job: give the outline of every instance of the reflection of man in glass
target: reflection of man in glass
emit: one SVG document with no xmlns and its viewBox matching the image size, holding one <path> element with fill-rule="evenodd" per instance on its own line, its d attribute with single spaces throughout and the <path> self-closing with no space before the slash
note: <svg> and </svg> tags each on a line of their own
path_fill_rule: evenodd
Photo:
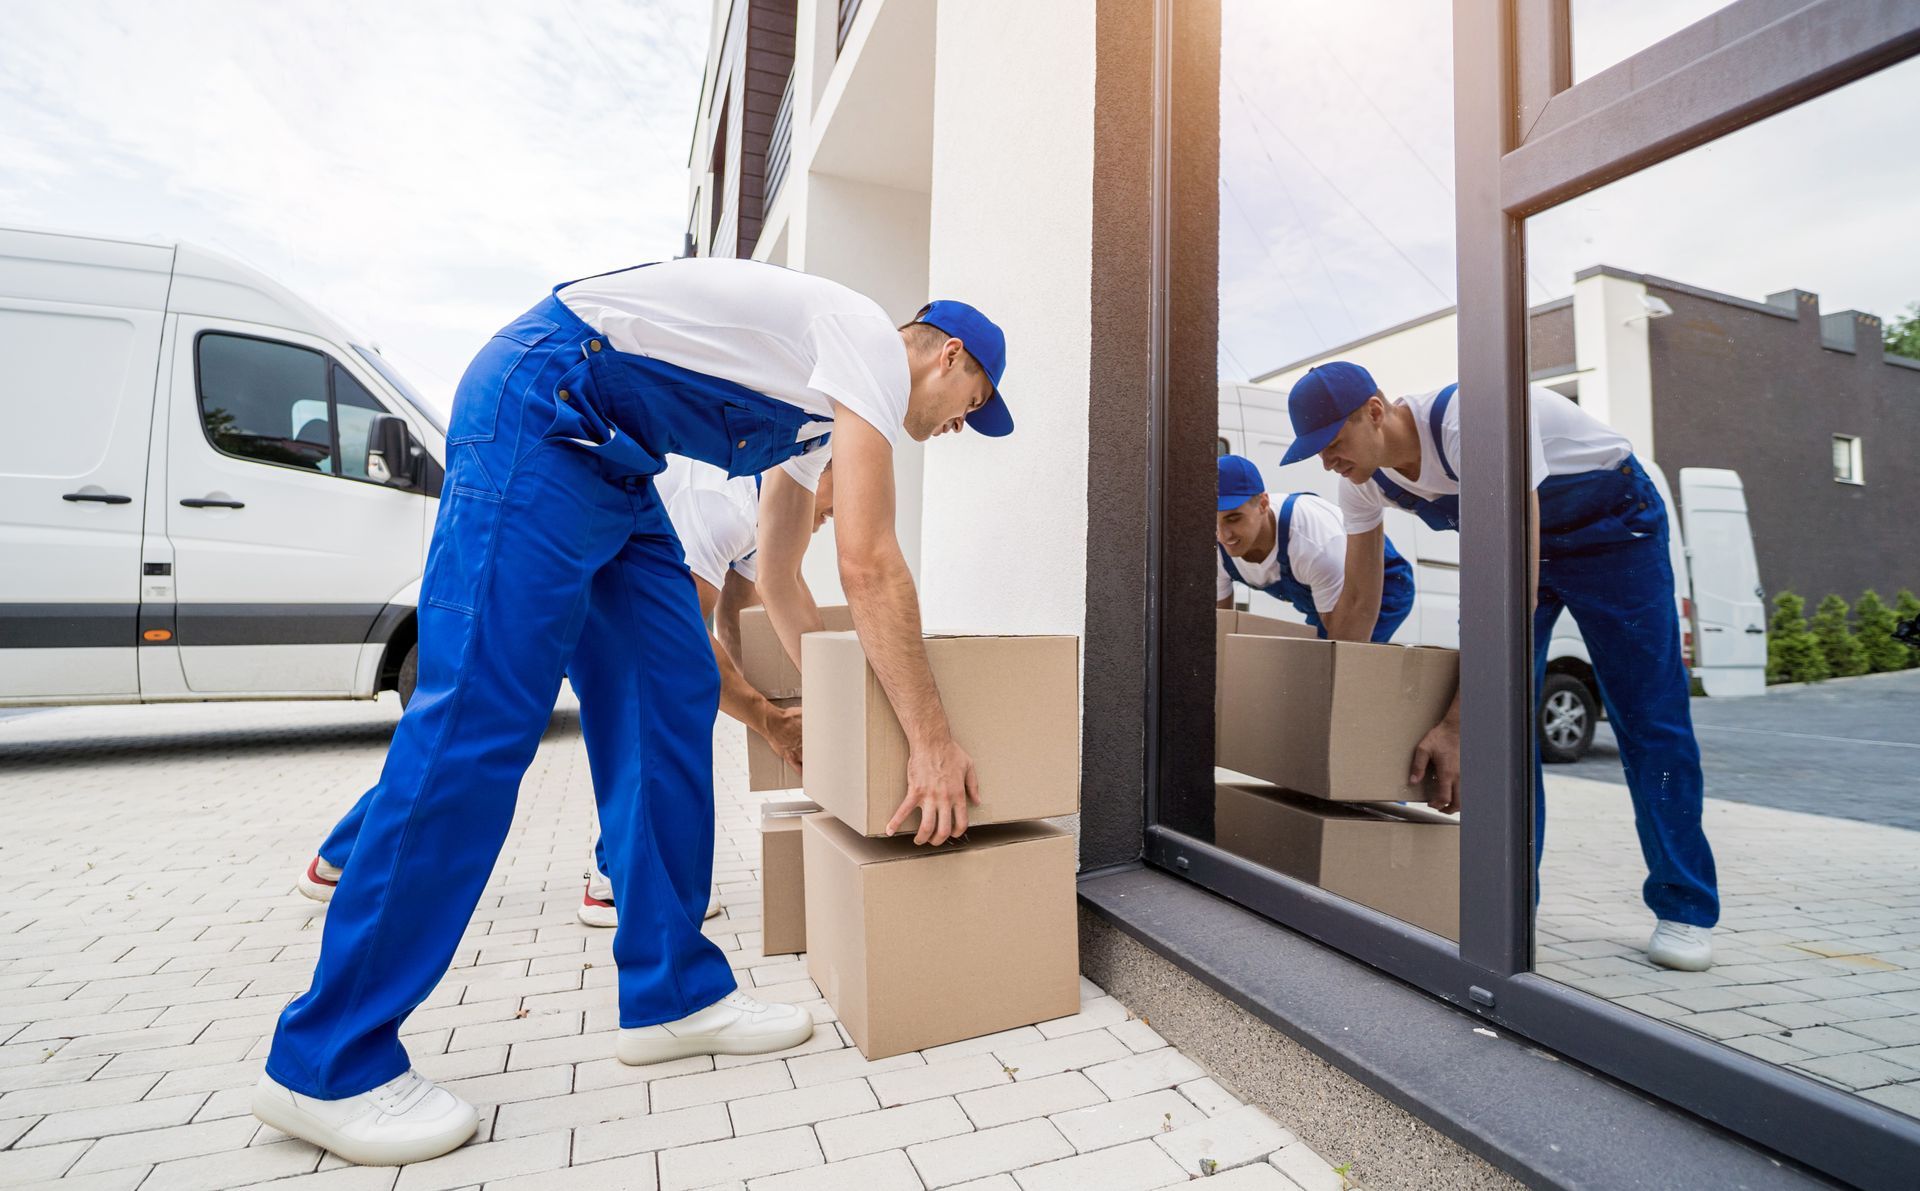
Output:
<svg viewBox="0 0 1920 1191">
<path fill-rule="evenodd" d="M 1690 718 L 1688 677 L 1682 658 L 1665 504 L 1624 437 L 1550 389 L 1530 390 L 1529 444 L 1532 497 L 1535 685 L 1540 683 L 1553 626 L 1563 608 L 1571 611 L 1592 653 L 1602 699 L 1618 741 L 1648 871 L 1642 895 L 1658 921 L 1647 948 L 1649 960 L 1664 967 L 1701 971 L 1711 965 L 1711 931 L 1719 912 L 1714 858 L 1702 828 L 1703 778 Z M 1325 467 L 1344 478 L 1339 497 L 1348 536 L 1347 582 L 1371 582 L 1383 564 L 1383 514 L 1389 503 L 1412 512 L 1434 529 L 1457 530 L 1461 434 L 1454 384 L 1429 394 L 1387 401 L 1364 368 L 1337 361 L 1310 370 L 1289 393 L 1289 410 L 1296 437 L 1282 463 L 1319 455 Z M 1432 804 L 1445 811 L 1459 807 L 1458 694 L 1444 719 L 1424 737 L 1413 758 L 1414 781 L 1433 767 L 1441 787 Z M 1535 797 L 1535 865 L 1544 837 L 1544 798 Z M 1540 759 L 1535 745 L 1535 789 L 1541 790 Z"/>
<path fill-rule="evenodd" d="M 1412 568 L 1388 540 L 1385 544 L 1385 568 L 1370 571 L 1371 584 L 1346 584 L 1346 537 L 1337 508 L 1314 493 L 1298 492 L 1279 499 L 1277 509 L 1254 462 L 1238 455 L 1224 455 L 1218 459 L 1216 596 L 1219 608 L 1231 608 L 1235 581 L 1293 605 L 1324 638 L 1386 642 L 1411 613 L 1414 595 Z"/>
</svg>

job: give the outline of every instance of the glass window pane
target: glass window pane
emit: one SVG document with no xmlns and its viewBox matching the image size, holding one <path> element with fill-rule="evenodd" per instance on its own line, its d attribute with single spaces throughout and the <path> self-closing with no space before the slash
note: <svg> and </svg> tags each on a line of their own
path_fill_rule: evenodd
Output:
<svg viewBox="0 0 1920 1191">
<path fill-rule="evenodd" d="M 1591 77 L 1726 7 L 1731 0 L 1574 0 L 1570 6 L 1572 65 L 1572 76 L 1575 82 Z"/>
<path fill-rule="evenodd" d="M 1430 434 L 1427 414 L 1439 401 L 1446 461 L 1382 455 L 1379 467 L 1402 467 L 1447 492 L 1445 472 L 1459 460 L 1457 408 L 1439 394 L 1456 379 L 1451 19 L 1448 7 L 1229 0 L 1221 8 L 1219 99 L 1218 476 L 1212 538 L 1191 544 L 1207 555 L 1216 605 L 1216 784 L 1211 809 L 1181 804 L 1165 823 L 1261 865 L 1447 937 L 1458 937 L 1458 819 L 1421 804 L 1453 807 L 1438 768 L 1457 774 L 1447 718 L 1456 680 L 1458 535 L 1407 510 L 1367 499 L 1373 466 L 1343 474 L 1301 441 L 1288 401 L 1293 386 L 1316 367 L 1344 360 L 1342 401 L 1355 397 L 1410 443 Z M 1407 779 L 1423 740 L 1445 759 L 1422 783 Z"/>
<path fill-rule="evenodd" d="M 1920 99 L 1920 61 L 1909 61 L 1543 213 L 1527 226 L 1529 269 L 1549 290 L 1530 315 L 1534 368 L 1579 379 L 1580 408 L 1627 441 L 1651 483 L 1598 511 L 1629 531 L 1588 541 L 1542 541 L 1540 636 L 1580 643 L 1577 655 L 1547 663 L 1542 727 L 1544 823 L 1534 952 L 1539 973 L 1889 1107 L 1920 1115 L 1920 889 L 1913 858 L 1920 853 L 1920 653 L 1920 552 L 1913 543 L 1920 470 L 1887 466 L 1864 485 L 1864 444 L 1902 461 L 1920 453 L 1920 280 L 1909 245 L 1919 166 L 1886 148 L 1903 140 Z M 1563 530 L 1542 489 L 1542 531 Z"/>
<path fill-rule="evenodd" d="M 361 384 L 336 363 L 333 367 L 334 392 L 340 449 L 340 474 L 356 479 L 368 479 L 368 454 L 369 436 L 374 420 L 389 413 Z"/>
<path fill-rule="evenodd" d="M 203 424 L 210 441 L 221 451 L 244 458 L 325 472 L 331 470 L 332 443 L 327 413 L 327 359 L 320 353 L 282 343 L 230 335 L 206 334 L 198 339 L 198 397 Z"/>
</svg>

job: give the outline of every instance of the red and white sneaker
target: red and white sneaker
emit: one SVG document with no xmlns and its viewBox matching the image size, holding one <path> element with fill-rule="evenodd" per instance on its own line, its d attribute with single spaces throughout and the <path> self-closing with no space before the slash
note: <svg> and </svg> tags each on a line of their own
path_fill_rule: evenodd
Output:
<svg viewBox="0 0 1920 1191">
<path fill-rule="evenodd" d="M 597 928 L 613 928 L 618 926 L 617 910 L 611 896 L 610 882 L 596 873 L 588 881 L 583 894 L 583 901 L 577 911 L 577 918 L 584 925 Z M 720 914 L 721 908 L 716 889 L 710 893 L 710 899 L 703 918 L 710 919 Z"/>
<path fill-rule="evenodd" d="M 315 901 L 330 902 L 343 870 L 328 863 L 316 855 L 296 884 L 298 892 Z"/>
</svg>

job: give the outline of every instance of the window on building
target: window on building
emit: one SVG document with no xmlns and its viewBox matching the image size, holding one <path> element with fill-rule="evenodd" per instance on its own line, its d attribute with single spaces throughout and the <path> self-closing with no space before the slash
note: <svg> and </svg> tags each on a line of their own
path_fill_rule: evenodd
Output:
<svg viewBox="0 0 1920 1191">
<path fill-rule="evenodd" d="M 1858 436 L 1832 435 L 1832 456 L 1833 478 L 1837 482 L 1859 485 L 1864 483 L 1862 451 L 1862 441 Z"/>
</svg>

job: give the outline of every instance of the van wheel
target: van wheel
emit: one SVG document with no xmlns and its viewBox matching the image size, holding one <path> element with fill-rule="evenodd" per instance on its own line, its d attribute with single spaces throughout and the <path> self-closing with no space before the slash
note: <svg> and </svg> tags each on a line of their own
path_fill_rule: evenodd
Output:
<svg viewBox="0 0 1920 1191">
<path fill-rule="evenodd" d="M 1550 764 L 1572 763 L 1581 759 L 1589 749 L 1595 733 L 1599 710 L 1592 692 L 1578 677 L 1564 673 L 1548 674 L 1542 688 L 1539 715 L 1539 743 L 1543 761 Z"/>
<path fill-rule="evenodd" d="M 403 709 L 409 705 L 413 696 L 417 682 L 418 659 L 417 643 L 410 646 L 402 661 L 397 675 L 396 687 Z"/>
</svg>

